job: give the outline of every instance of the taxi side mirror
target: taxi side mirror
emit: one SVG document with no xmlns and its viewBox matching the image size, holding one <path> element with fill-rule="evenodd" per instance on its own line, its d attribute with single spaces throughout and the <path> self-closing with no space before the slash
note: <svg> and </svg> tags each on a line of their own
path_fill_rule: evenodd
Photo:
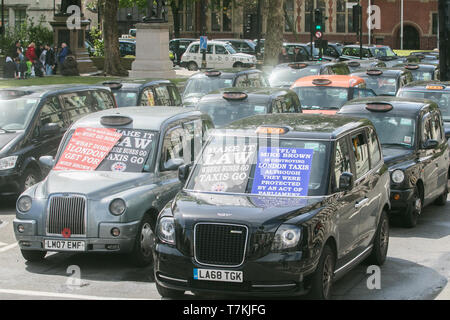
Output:
<svg viewBox="0 0 450 320">
<path fill-rule="evenodd" d="M 446 129 L 448 130 L 445 130 L 445 137 L 448 141 L 450 138 L 450 129 Z"/>
<path fill-rule="evenodd" d="M 39 162 L 45 167 L 49 168 L 53 168 L 55 160 L 54 159 L 52 156 L 42 156 L 39 158 Z"/>
<path fill-rule="evenodd" d="M 354 179 L 353 174 L 348 172 L 343 172 L 339 179 L 339 190 L 342 191 L 349 191 L 353 189 L 354 183 Z"/>
<path fill-rule="evenodd" d="M 41 136 L 43 137 L 47 137 L 56 135 L 61 132 L 60 131 L 61 129 L 58 124 L 54 123 L 46 123 L 41 129 Z"/>
<path fill-rule="evenodd" d="M 181 165 L 178 169 L 178 177 L 181 183 L 185 184 L 189 175 L 192 164 L 184 164 L 186 165 Z"/>
<path fill-rule="evenodd" d="M 437 140 L 432 139 L 428 139 L 424 144 L 424 146 L 423 144 L 424 149 L 434 149 L 438 147 L 439 143 Z"/>
<path fill-rule="evenodd" d="M 170 171 L 177 170 L 180 166 L 184 164 L 184 160 L 180 158 L 173 158 L 175 159 L 170 159 L 166 162 L 164 164 L 164 170 L 166 171 Z"/>
</svg>

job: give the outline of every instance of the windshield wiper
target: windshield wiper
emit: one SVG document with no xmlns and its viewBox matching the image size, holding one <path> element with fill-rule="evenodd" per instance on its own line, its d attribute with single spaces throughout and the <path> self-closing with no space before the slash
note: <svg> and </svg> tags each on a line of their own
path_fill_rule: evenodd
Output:
<svg viewBox="0 0 450 320">
<path fill-rule="evenodd" d="M 382 146 L 400 146 L 409 148 L 413 148 L 412 147 L 410 144 L 404 143 L 381 143 Z"/>
</svg>

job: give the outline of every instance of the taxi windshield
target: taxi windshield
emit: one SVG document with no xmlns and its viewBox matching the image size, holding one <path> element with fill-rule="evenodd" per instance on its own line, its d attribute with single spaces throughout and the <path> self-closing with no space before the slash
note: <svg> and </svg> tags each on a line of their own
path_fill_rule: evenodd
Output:
<svg viewBox="0 0 450 320">
<path fill-rule="evenodd" d="M 231 122 L 250 116 L 267 113 L 267 101 L 254 100 L 250 101 L 247 99 L 243 101 L 237 100 L 230 100 L 220 99 L 222 100 L 206 101 L 200 101 L 198 108 L 202 113 L 206 113 L 212 118 L 213 122 L 216 127 L 223 126 Z"/>
<path fill-rule="evenodd" d="M 156 145 L 158 137 L 158 132 L 154 131 L 139 129 L 107 128 L 77 128 L 76 130 L 72 130 L 66 135 L 58 153 L 53 170 L 101 171 L 118 172 L 130 172 L 134 173 L 145 172 L 152 170 Z"/>
<path fill-rule="evenodd" d="M 127 91 L 117 91 L 113 93 L 117 103 L 118 107 L 137 106 L 137 92 Z"/>
<path fill-rule="evenodd" d="M 188 80 L 183 96 L 183 98 L 187 98 L 201 94 L 208 94 L 208 93 L 219 89 L 233 86 L 233 79 L 228 78 L 212 77 L 204 77 L 200 78 L 195 78 Z"/>
<path fill-rule="evenodd" d="M 429 99 L 436 102 L 438 104 L 441 111 L 442 115 L 444 121 L 449 122 L 450 120 L 450 92 L 440 91 L 442 92 L 434 91 L 428 91 L 424 92 L 416 91 L 402 91 L 397 95 L 400 97 L 412 98 Z"/>
<path fill-rule="evenodd" d="M 386 57 L 384 56 L 392 57 L 396 56 L 395 52 L 389 47 L 377 47 L 371 49 L 373 56 L 378 58 L 379 57 Z"/>
<path fill-rule="evenodd" d="M 429 81 L 433 80 L 433 71 L 425 71 L 421 70 L 417 69 L 419 70 L 410 70 L 414 81 Z"/>
<path fill-rule="evenodd" d="M 359 77 L 363 78 L 366 83 L 366 87 L 371 89 L 378 95 L 388 95 L 395 96 L 397 91 L 397 79 L 394 77 L 372 76 L 367 75 L 365 76 L 361 76 Z"/>
<path fill-rule="evenodd" d="M 230 54 L 235 54 L 238 52 L 229 44 L 225 44 L 225 47 Z"/>
<path fill-rule="evenodd" d="M 12 131 L 20 131 L 25 129 L 33 116 L 37 105 L 40 99 L 18 98 L 17 99 L 5 100 L 0 100 L 0 133 Z"/>
<path fill-rule="evenodd" d="M 193 169 L 192 174 L 185 189 L 201 192 L 246 194 L 265 196 L 277 196 L 294 197 L 327 195 L 330 141 L 323 141 L 292 139 L 285 139 L 226 136 L 213 136 L 208 142 L 201 155 L 197 160 Z"/>
<path fill-rule="evenodd" d="M 348 99 L 348 88 L 340 87 L 316 86 L 312 87 L 295 87 L 291 89 L 296 92 L 301 102 L 302 109 L 319 109 L 323 110 L 332 109 L 339 109 Z"/>
<path fill-rule="evenodd" d="M 300 78 L 312 75 L 316 75 L 320 74 L 320 66 L 319 65 L 315 66 L 310 66 L 303 68 L 299 69 L 291 68 L 279 68 L 274 70 L 271 74 L 268 80 L 269 80 L 270 86 L 274 87 L 281 86 L 291 86 L 293 82 Z"/>
</svg>

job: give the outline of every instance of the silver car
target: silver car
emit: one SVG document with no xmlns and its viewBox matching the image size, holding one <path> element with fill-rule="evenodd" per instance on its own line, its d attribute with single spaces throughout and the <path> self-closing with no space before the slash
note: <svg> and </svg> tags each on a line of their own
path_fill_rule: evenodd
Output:
<svg viewBox="0 0 450 320">
<path fill-rule="evenodd" d="M 183 164 L 189 164 L 200 151 L 207 131 L 214 126 L 209 116 L 190 109 L 173 107 L 133 107 L 98 112 L 85 117 L 74 123 L 64 136 L 55 159 L 50 156 L 41 157 L 40 164 L 53 168 L 44 180 L 25 191 L 17 201 L 14 231 L 24 258 L 29 261 L 38 261 L 43 259 L 48 251 L 61 252 L 113 252 L 130 253 L 136 265 L 143 266 L 151 264 L 155 222 L 159 212 L 176 194 L 183 187 L 178 179 L 178 167 Z M 104 139 L 98 132 L 105 132 L 111 135 Z"/>
</svg>

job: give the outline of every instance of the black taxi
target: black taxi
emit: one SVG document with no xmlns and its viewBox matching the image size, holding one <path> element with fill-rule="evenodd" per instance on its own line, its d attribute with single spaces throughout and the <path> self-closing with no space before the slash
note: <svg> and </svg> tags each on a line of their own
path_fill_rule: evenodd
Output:
<svg viewBox="0 0 450 320">
<path fill-rule="evenodd" d="M 440 74 L 439 65 L 436 65 L 424 63 L 402 63 L 400 64 L 394 65 L 394 68 L 403 68 L 410 71 L 413 77 L 413 81 L 434 81 L 439 80 Z"/>
<path fill-rule="evenodd" d="M 400 88 L 413 81 L 413 77 L 410 71 L 399 68 L 400 69 L 376 68 L 373 68 L 365 70 L 361 70 L 353 72 L 352 75 L 357 76 L 363 78 L 366 84 L 366 87 L 371 89 L 378 95 L 382 95 L 395 96 L 397 92 Z"/>
<path fill-rule="evenodd" d="M 186 181 L 184 188 L 159 214 L 156 229 L 155 254 L 155 279 L 158 292 L 165 297 L 178 297 L 186 291 L 202 294 L 211 293 L 271 296 L 276 295 L 290 296 L 309 293 L 312 299 L 330 298 L 332 283 L 365 258 L 373 264 L 381 265 L 385 261 L 389 242 L 389 225 L 386 212 L 389 208 L 389 175 L 383 160 L 375 129 L 369 120 L 348 117 L 300 114 L 294 115 L 257 115 L 234 122 L 224 129 L 212 131 L 200 155 L 192 167 L 186 165 L 179 168 L 179 178 Z"/>
<path fill-rule="evenodd" d="M 345 63 L 331 62 L 325 62 L 316 61 L 312 62 L 299 62 L 285 63 L 275 66 L 268 78 L 269 83 L 271 87 L 282 87 L 289 88 L 297 79 L 308 76 L 315 75 L 346 75 L 350 74 L 350 69 Z"/>
<path fill-rule="evenodd" d="M 182 97 L 184 106 L 195 106 L 202 96 L 216 90 L 229 87 L 267 87 L 269 85 L 262 71 L 255 69 L 244 69 L 234 68 L 232 69 L 227 69 L 209 70 L 197 73 L 193 75 L 187 80 Z"/>
<path fill-rule="evenodd" d="M 62 137 L 72 123 L 90 113 L 117 107 L 110 89 L 100 86 L 74 85 L 65 85 L 31 86 L 0 90 L 0 196 L 16 196 L 47 176 L 48 170 L 40 165 L 38 161 L 39 157 L 45 155 L 55 155 Z"/>
<path fill-rule="evenodd" d="M 168 80 L 155 80 L 151 81 L 145 80 L 134 80 L 132 81 L 113 81 L 103 82 L 102 85 L 109 87 L 113 93 L 117 103 L 118 107 L 145 106 L 182 106 L 182 98 L 176 85 Z"/>
<path fill-rule="evenodd" d="M 379 136 L 385 163 L 388 165 L 391 178 L 391 192 L 392 216 L 396 216 L 401 219 L 404 226 L 411 227 L 415 226 L 424 206 L 434 202 L 440 205 L 446 205 L 448 191 L 447 184 L 449 173 L 449 154 L 442 123 L 441 113 L 436 103 L 430 100 L 397 98 L 375 97 L 376 98 L 360 99 L 349 102 L 342 107 L 338 114 L 346 116 L 357 116 L 367 118 L 374 124 Z"/>
<path fill-rule="evenodd" d="M 213 92 L 202 97 L 196 107 L 200 111 L 209 115 L 212 119 L 215 127 L 220 127 L 226 125 L 231 122 L 247 117 L 260 114 L 281 113 L 302 113 L 301 104 L 296 93 L 290 89 L 272 88 L 225 88 Z"/>
<path fill-rule="evenodd" d="M 354 60 L 344 60 L 343 62 L 349 67 L 350 71 L 350 72 L 354 72 L 358 70 L 365 69 L 379 68 L 383 68 L 387 66 L 386 65 L 385 63 L 376 59 L 372 59 L 362 60 L 352 59 Z"/>
</svg>

